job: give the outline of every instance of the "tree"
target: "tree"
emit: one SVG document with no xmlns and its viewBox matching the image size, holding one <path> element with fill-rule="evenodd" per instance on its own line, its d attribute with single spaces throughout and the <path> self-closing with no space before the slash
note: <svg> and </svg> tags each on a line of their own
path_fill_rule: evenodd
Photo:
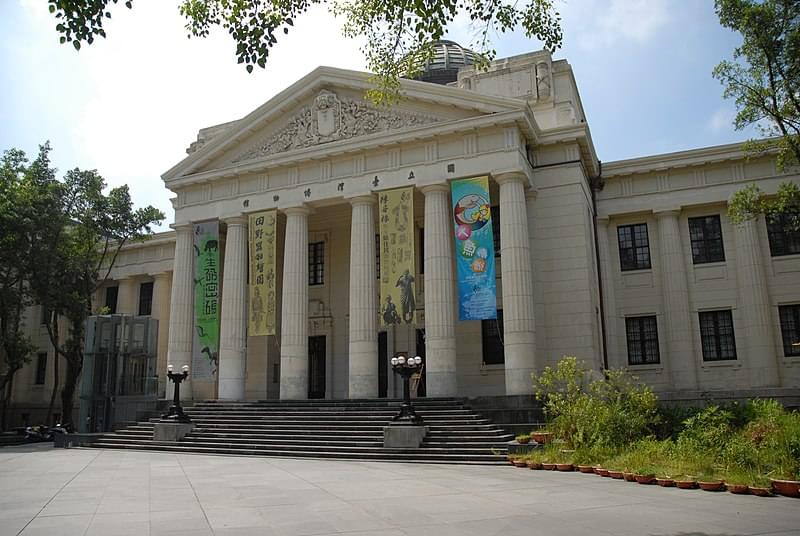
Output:
<svg viewBox="0 0 800 536">
<path fill-rule="evenodd" d="M 738 110 L 734 123 L 737 131 L 753 124 L 766 139 L 752 140 L 745 144 L 746 151 L 752 154 L 775 153 L 779 170 L 800 164 L 800 3 L 794 0 L 715 0 L 716 11 L 722 25 L 742 34 L 743 44 L 734 50 L 733 61 L 725 60 L 715 67 L 713 74 L 725 87 L 724 97 L 734 99 Z M 788 182 L 781 185 L 776 196 L 767 196 L 754 185 L 735 193 L 729 207 L 729 215 L 736 224 L 762 214 L 772 217 L 783 215 L 787 226 L 793 230 L 800 230 L 800 191 L 796 183 Z"/>
<path fill-rule="evenodd" d="M 55 365 L 62 356 L 66 363 L 65 379 L 60 393 L 63 422 L 70 422 L 76 389 L 82 368 L 86 317 L 91 314 L 92 296 L 107 278 L 122 247 L 129 241 L 144 239 L 151 230 L 151 225 L 164 219 L 164 214 L 151 206 L 134 210 L 127 186 L 117 187 L 105 194 L 106 183 L 96 171 L 70 170 L 60 182 L 48 159 L 49 145 L 43 145 L 38 158 L 30 167 L 25 165 L 24 152 L 13 150 L 6 152 L 5 165 L 27 180 L 26 198 L 22 204 L 29 219 L 22 218 L 22 226 L 8 225 L 2 228 L 1 243 L 21 244 L 20 249 L 2 257 L 18 267 L 18 282 L 28 295 L 51 314 L 46 324 L 50 341 L 56 353 Z M 66 336 L 61 340 L 60 322 L 66 322 Z"/>
<path fill-rule="evenodd" d="M 334 16 L 343 16 L 345 20 L 343 32 L 346 37 L 366 36 L 366 45 L 362 48 L 369 70 L 374 73 L 375 88 L 367 94 L 373 101 L 386 104 L 399 97 L 399 77 L 413 78 L 422 69 L 432 53 L 431 43 L 443 37 L 448 26 L 459 13 L 465 13 L 476 27 L 476 47 L 482 54 L 482 65 L 494 57 L 495 51 L 489 47 L 489 37 L 496 32 L 502 33 L 521 27 L 527 36 L 541 40 L 546 48 L 554 50 L 561 45 L 562 37 L 559 13 L 554 10 L 554 0 L 528 0 L 521 6 L 501 0 L 264 0 L 181 0 L 180 13 L 186 18 L 189 37 L 206 37 L 216 26 L 225 29 L 235 42 L 237 60 L 251 73 L 255 65 L 265 69 L 270 50 L 277 42 L 279 35 L 288 33 L 296 20 L 315 5 L 327 5 Z M 105 38 L 104 19 L 111 17 L 111 7 L 119 0 L 48 0 L 50 12 L 55 15 L 61 43 L 71 43 L 78 51 L 83 43 L 92 44 L 97 36 Z M 132 0 L 123 2 L 131 10 Z"/>
</svg>

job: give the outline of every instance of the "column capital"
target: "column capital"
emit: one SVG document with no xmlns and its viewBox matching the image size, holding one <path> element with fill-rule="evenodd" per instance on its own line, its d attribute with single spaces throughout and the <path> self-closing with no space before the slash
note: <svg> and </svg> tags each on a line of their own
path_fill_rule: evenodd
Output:
<svg viewBox="0 0 800 536">
<path fill-rule="evenodd" d="M 653 210 L 654 215 L 657 219 L 668 218 L 666 217 L 672 218 L 676 218 L 680 215 L 681 211 L 680 207 L 676 207 L 674 208 L 669 208 L 665 209 Z"/>
<path fill-rule="evenodd" d="M 148 273 L 148 276 L 152 277 L 154 280 L 165 279 L 171 279 L 172 277 L 172 272 L 170 271 L 160 271 L 162 272 L 158 272 Z"/>
<path fill-rule="evenodd" d="M 525 195 L 526 199 L 531 200 L 536 200 L 538 197 L 539 191 L 533 188 L 529 188 L 525 193 Z"/>
<path fill-rule="evenodd" d="M 371 194 L 365 195 L 361 194 L 353 197 L 346 198 L 352 206 L 363 205 L 375 205 L 377 202 L 376 196 Z"/>
<path fill-rule="evenodd" d="M 497 174 L 493 174 L 492 177 L 498 185 L 502 185 L 505 183 L 515 182 L 519 182 L 528 187 L 528 179 L 526 174 L 520 171 L 513 171 L 511 172 L 506 172 Z"/>
<path fill-rule="evenodd" d="M 298 206 L 282 208 L 281 211 L 288 216 L 289 215 L 303 215 L 307 216 L 313 213 L 313 209 L 310 208 L 310 207 L 303 205 Z"/>
<path fill-rule="evenodd" d="M 185 222 L 180 224 L 176 223 L 170 224 L 170 228 L 174 229 L 177 233 L 186 232 L 193 232 L 193 222 Z"/>
<path fill-rule="evenodd" d="M 596 221 L 598 225 L 606 226 L 607 227 L 608 226 L 610 222 L 610 218 L 606 215 L 607 216 L 596 216 Z"/>
<path fill-rule="evenodd" d="M 425 185 L 420 187 L 420 191 L 425 195 L 436 192 L 443 192 L 450 193 L 450 185 L 446 181 L 441 183 L 431 184 Z"/>
<path fill-rule="evenodd" d="M 246 226 L 248 223 L 248 215 L 244 214 L 234 216 L 223 219 L 227 226 Z"/>
</svg>

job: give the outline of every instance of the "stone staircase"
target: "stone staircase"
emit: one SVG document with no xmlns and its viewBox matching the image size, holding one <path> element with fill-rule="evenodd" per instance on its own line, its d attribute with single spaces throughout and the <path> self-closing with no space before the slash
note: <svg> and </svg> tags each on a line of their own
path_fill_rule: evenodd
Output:
<svg viewBox="0 0 800 536">
<path fill-rule="evenodd" d="M 401 401 L 384 399 L 343 401 L 327 400 L 238 402 L 204 401 L 184 409 L 196 426 L 180 443 L 153 441 L 153 419 L 102 435 L 92 447 L 233 455 L 302 457 L 413 462 L 475 464 L 506 464 L 507 443 L 513 436 L 471 409 L 463 399 L 449 398 L 415 399 L 415 408 L 430 428 L 430 432 L 419 449 L 387 449 L 383 447 L 383 428 L 399 410 Z"/>
</svg>

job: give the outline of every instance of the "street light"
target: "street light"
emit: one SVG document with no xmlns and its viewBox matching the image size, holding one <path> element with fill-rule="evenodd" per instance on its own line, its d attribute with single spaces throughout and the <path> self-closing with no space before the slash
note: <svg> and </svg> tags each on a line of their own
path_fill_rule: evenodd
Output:
<svg viewBox="0 0 800 536">
<path fill-rule="evenodd" d="M 392 368 L 395 373 L 402 376 L 404 384 L 404 392 L 403 403 L 399 413 L 392 420 L 400 424 L 419 425 L 423 425 L 424 421 L 421 417 L 417 415 L 411 403 L 410 390 L 410 379 L 412 375 L 418 371 L 423 359 L 418 356 L 406 359 L 403 355 L 391 359 Z"/>
<path fill-rule="evenodd" d="M 188 423 L 192 421 L 184 412 L 180 402 L 180 384 L 189 377 L 189 365 L 183 365 L 182 369 L 182 373 L 177 374 L 173 372 L 173 365 L 168 363 L 167 372 L 168 379 L 172 381 L 175 385 L 173 403 L 169 409 L 167 414 L 162 414 L 162 419 L 166 419 L 173 420 L 177 422 Z"/>
</svg>

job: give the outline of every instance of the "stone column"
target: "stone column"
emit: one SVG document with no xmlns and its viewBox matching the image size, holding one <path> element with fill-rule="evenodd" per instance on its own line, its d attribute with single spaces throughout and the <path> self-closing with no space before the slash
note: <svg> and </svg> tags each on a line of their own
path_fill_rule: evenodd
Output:
<svg viewBox="0 0 800 536">
<path fill-rule="evenodd" d="M 624 352 L 620 350 L 617 329 L 617 319 L 614 280 L 612 275 L 611 250 L 609 242 L 609 218 L 599 216 L 596 220 L 597 226 L 597 245 L 600 262 L 599 266 L 603 305 L 603 320 L 605 328 L 606 350 L 608 357 L 608 367 L 613 368 L 619 368 L 627 366 L 627 360 Z"/>
<path fill-rule="evenodd" d="M 174 225 L 176 232 L 176 241 L 173 270 L 172 293 L 170 305 L 168 351 L 167 363 L 172 365 L 177 373 L 185 365 L 190 365 L 190 377 L 181 384 L 180 394 L 182 400 L 192 400 L 191 368 L 194 325 L 194 279 L 193 262 L 194 258 L 193 235 L 193 224 Z M 168 381 L 166 391 L 167 398 L 171 400 L 174 386 Z M 162 372 L 166 377 L 166 369 Z"/>
<path fill-rule="evenodd" d="M 736 350 L 740 360 L 744 356 L 745 367 L 750 370 L 750 387 L 776 387 L 780 385 L 777 353 L 774 345 L 769 298 L 765 273 L 762 263 L 762 257 L 758 239 L 758 227 L 761 217 L 735 226 L 736 263 L 740 317 L 744 321 L 742 326 L 734 325 L 734 333 L 738 335 L 737 340 L 745 342 L 745 348 Z"/>
<path fill-rule="evenodd" d="M 374 209 L 375 201 L 374 196 L 360 196 L 350 200 L 352 209 L 350 256 L 349 311 L 349 398 L 376 398 L 378 394 L 378 365 L 377 320 L 378 309 L 377 294 Z"/>
<path fill-rule="evenodd" d="M 137 288 L 139 281 L 131 277 L 118 278 L 118 292 L 116 313 L 134 315 L 138 314 L 138 300 L 136 299 L 138 295 Z"/>
<path fill-rule="evenodd" d="M 421 187 L 425 196 L 424 219 L 424 245 L 425 321 L 426 385 L 428 397 L 448 397 L 457 395 L 457 365 L 455 327 L 456 301 L 454 286 L 453 261 L 453 241 L 450 218 L 449 185 L 445 183 Z"/>
<path fill-rule="evenodd" d="M 305 207 L 296 207 L 284 210 L 287 217 L 285 236 L 281 323 L 282 329 L 280 340 L 280 399 L 306 399 L 308 395 L 308 217 L 310 210 Z"/>
<path fill-rule="evenodd" d="M 247 217 L 235 217 L 225 220 L 227 226 L 222 291 L 219 366 L 219 379 L 218 398 L 222 400 L 244 400 L 245 388 L 246 345 L 247 317 L 246 311 L 247 269 Z"/>
<path fill-rule="evenodd" d="M 494 177 L 500 188 L 501 238 L 501 267 L 503 307 L 506 395 L 532 394 L 533 390 L 531 374 L 536 371 L 535 341 L 535 324 L 533 284 L 525 187 L 528 179 L 523 173 L 505 173 Z"/>
<path fill-rule="evenodd" d="M 153 289 L 152 318 L 158 320 L 157 365 L 159 380 L 158 393 L 160 397 L 165 396 L 166 375 L 169 328 L 171 283 L 172 273 L 168 272 L 158 272 L 160 273 L 150 274 L 154 280 Z"/>
<path fill-rule="evenodd" d="M 661 258 L 661 272 L 664 314 L 666 331 L 663 335 L 667 349 L 667 356 L 661 356 L 661 363 L 669 373 L 673 387 L 680 390 L 697 389 L 697 359 L 693 342 L 693 316 L 691 312 L 684 251 L 679 223 L 680 208 L 655 212 L 658 223 L 658 233 Z"/>
</svg>

